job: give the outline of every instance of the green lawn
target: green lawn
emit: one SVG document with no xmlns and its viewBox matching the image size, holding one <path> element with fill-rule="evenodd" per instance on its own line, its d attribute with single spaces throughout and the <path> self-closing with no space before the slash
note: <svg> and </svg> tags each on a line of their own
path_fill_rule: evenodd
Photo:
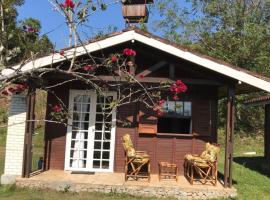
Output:
<svg viewBox="0 0 270 200">
<path fill-rule="evenodd" d="M 234 154 L 233 174 L 234 186 L 238 191 L 238 199 L 245 200 L 266 200 L 270 199 L 270 164 L 265 162 L 263 159 L 263 136 L 259 136 L 255 138 L 251 137 L 235 137 Z M 127 195 L 108 194 L 90 193 L 82 193 L 78 194 L 49 191 L 33 190 L 19 189 L 11 186 L 9 187 L 0 187 L 0 199 L 13 200 L 21 200 L 25 199 L 29 200 L 33 199 L 38 200 L 60 199 L 60 198 L 70 200 L 80 199 L 97 200 L 120 200 L 125 199 L 134 200 L 138 199 L 145 200 L 157 199 L 155 198 L 147 198 L 135 197 Z M 34 136 L 34 158 L 33 167 L 35 168 L 37 159 L 42 155 L 43 144 L 41 143 L 43 137 L 42 130 L 37 130 L 38 134 Z M 4 145 L 5 137 L 3 133 L 5 129 L 0 129 L 0 173 L 3 173 L 4 151 Z M 222 177 L 224 162 L 224 149 L 222 149 L 219 159 L 219 170 Z M 224 135 L 222 131 L 220 131 L 219 138 L 219 142 L 223 148 L 224 146 Z M 246 156 L 242 153 L 255 150 L 257 154 L 254 156 Z"/>
<path fill-rule="evenodd" d="M 136 197 L 128 195 L 111 193 L 110 194 L 94 193 L 72 193 L 60 192 L 50 191 L 32 190 L 16 188 L 13 186 L 9 186 L 11 187 L 0 187 L 0 199 L 3 200 L 56 200 L 60 199 L 69 200 L 118 200 L 154 200 L 157 198 L 152 198 Z M 165 200 L 174 200 L 168 198 Z"/>
<path fill-rule="evenodd" d="M 6 128 L 0 128 L 0 174 L 3 174 L 4 168 L 4 163 L 5 155 L 4 151 L 6 138 Z"/>
<path fill-rule="evenodd" d="M 255 138 L 251 137 L 242 137 L 236 136 L 234 142 L 234 152 L 233 175 L 234 186 L 237 190 L 238 194 L 238 199 L 245 200 L 270 200 L 270 163 L 266 163 L 263 158 L 263 149 L 264 145 L 262 135 Z M 223 174 L 224 160 L 224 149 L 223 149 L 219 158 L 219 171 Z M 224 138 L 223 134 L 219 134 L 219 143 L 224 147 Z M 256 151 L 257 154 L 253 156 L 246 156 L 242 153 L 246 152 L 250 152 L 251 151 Z"/>
</svg>

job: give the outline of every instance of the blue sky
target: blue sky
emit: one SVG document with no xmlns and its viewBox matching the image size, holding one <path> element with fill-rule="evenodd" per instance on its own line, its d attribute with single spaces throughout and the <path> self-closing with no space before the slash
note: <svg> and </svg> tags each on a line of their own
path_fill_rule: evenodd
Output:
<svg viewBox="0 0 270 200">
<path fill-rule="evenodd" d="M 18 21 L 26 18 L 31 17 L 41 20 L 42 27 L 41 34 L 43 34 L 55 30 L 47 35 L 56 46 L 58 49 L 67 46 L 67 30 L 65 22 L 63 17 L 58 12 L 54 11 L 52 5 L 46 0 L 25 0 L 25 4 L 17 9 L 19 14 Z M 124 19 L 123 21 L 121 10 L 121 6 L 118 2 L 118 4 L 109 6 L 107 10 L 103 12 L 97 12 L 89 18 L 90 20 L 88 25 L 93 28 L 84 28 L 84 33 L 82 33 L 82 36 L 88 35 L 91 36 L 96 32 L 105 28 L 111 25 L 118 27 L 119 31 L 125 27 Z"/>
</svg>

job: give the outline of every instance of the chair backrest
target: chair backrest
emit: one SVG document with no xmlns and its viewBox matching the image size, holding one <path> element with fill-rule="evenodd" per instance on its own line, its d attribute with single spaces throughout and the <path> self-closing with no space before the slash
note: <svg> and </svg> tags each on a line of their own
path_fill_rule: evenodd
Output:
<svg viewBox="0 0 270 200">
<path fill-rule="evenodd" d="M 213 162 L 217 160 L 217 157 L 220 151 L 220 147 L 217 145 L 212 144 L 208 143 L 206 143 L 206 150 L 203 152 L 202 153 L 200 157 L 211 162 Z"/>
<path fill-rule="evenodd" d="M 122 143 L 127 156 L 130 157 L 135 156 L 135 152 L 136 153 L 131 139 L 129 134 L 124 134 L 126 135 L 122 136 Z"/>
</svg>

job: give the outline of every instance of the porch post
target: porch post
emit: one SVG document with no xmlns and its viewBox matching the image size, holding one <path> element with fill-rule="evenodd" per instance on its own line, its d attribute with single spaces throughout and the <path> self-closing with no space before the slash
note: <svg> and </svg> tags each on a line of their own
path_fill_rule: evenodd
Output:
<svg viewBox="0 0 270 200">
<path fill-rule="evenodd" d="M 270 104 L 266 104 L 265 107 L 265 120 L 264 124 L 265 128 L 264 133 L 264 156 L 267 161 L 270 161 Z"/>
<path fill-rule="evenodd" d="M 225 156 L 224 175 L 224 186 L 227 187 L 231 187 L 232 185 L 232 172 L 233 152 L 233 142 L 234 126 L 234 122 L 235 96 L 235 87 L 231 85 L 228 87 L 227 100 L 227 112 L 226 129 L 226 133 L 225 152 Z"/>
<path fill-rule="evenodd" d="M 27 108 L 26 119 L 25 136 L 24 153 L 22 177 L 24 177 L 29 178 L 32 170 L 32 137 L 34 133 L 35 124 L 34 119 L 35 121 L 35 97 L 36 99 L 35 89 L 30 86 L 29 91 L 27 97 Z"/>
</svg>

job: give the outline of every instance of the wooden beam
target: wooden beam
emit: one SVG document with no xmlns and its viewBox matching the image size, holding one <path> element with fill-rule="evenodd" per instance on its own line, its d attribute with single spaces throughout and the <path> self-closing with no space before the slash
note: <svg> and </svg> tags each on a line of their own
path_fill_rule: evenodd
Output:
<svg viewBox="0 0 270 200">
<path fill-rule="evenodd" d="M 216 81 L 212 80 L 202 79 L 181 79 L 185 84 L 194 85 L 211 85 L 220 86 L 220 83 Z M 166 78 L 152 77 L 146 77 L 142 78 L 138 77 L 135 77 L 139 82 L 144 83 L 152 83 L 169 82 L 173 82 L 177 80 L 175 79 Z M 119 76 L 103 76 L 101 75 L 97 77 L 92 79 L 92 80 L 97 81 L 110 81 L 108 82 L 119 81 L 125 82 L 128 81 L 124 78 Z"/>
<path fill-rule="evenodd" d="M 136 77 L 140 77 L 141 75 L 146 76 L 156 71 L 167 64 L 167 62 L 165 61 L 161 61 L 159 62 L 143 71 L 140 73 L 136 75 Z"/>
<path fill-rule="evenodd" d="M 30 86 L 29 91 L 27 97 L 27 111 L 26 116 L 27 114 L 26 121 L 25 137 L 24 152 L 23 171 L 22 176 L 28 178 L 30 177 L 30 174 L 32 170 L 32 137 L 34 133 L 35 124 L 34 119 L 35 121 L 35 113 L 34 115 L 35 109 L 35 96 L 36 98 L 35 92 L 35 88 L 34 88 Z"/>
<path fill-rule="evenodd" d="M 267 161 L 270 162 L 270 104 L 266 104 L 268 105 L 265 105 L 265 119 L 264 126 L 265 124 L 264 137 L 264 156 Z"/>
<path fill-rule="evenodd" d="M 232 172 L 233 152 L 233 141 L 234 127 L 234 123 L 235 95 L 235 86 L 230 86 L 228 87 L 227 96 L 227 112 L 226 133 L 225 152 L 225 156 L 224 175 L 224 187 L 231 187 L 232 185 Z"/>
</svg>

